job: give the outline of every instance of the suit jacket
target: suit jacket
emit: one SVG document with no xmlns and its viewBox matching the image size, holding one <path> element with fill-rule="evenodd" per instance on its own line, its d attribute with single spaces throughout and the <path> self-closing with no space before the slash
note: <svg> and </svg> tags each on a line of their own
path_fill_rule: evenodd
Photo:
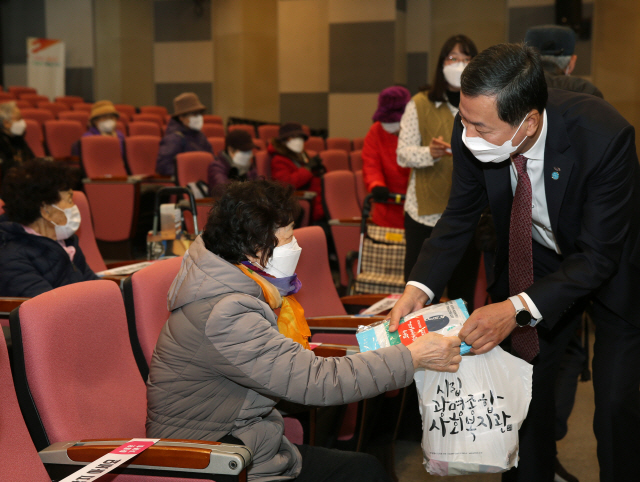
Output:
<svg viewBox="0 0 640 482">
<path fill-rule="evenodd" d="M 542 314 L 546 325 L 551 328 L 575 302 L 587 296 L 595 296 L 615 313 L 635 325 L 640 326 L 640 317 L 635 306 L 640 297 L 640 171 L 635 147 L 634 128 L 610 105 L 597 97 L 549 88 L 549 99 L 546 107 L 548 124 L 544 163 L 544 183 L 551 226 L 563 258 L 560 269 L 536 281 L 526 291 Z M 454 159 L 453 184 L 448 206 L 424 246 L 409 279 L 426 284 L 439 299 L 452 272 L 472 238 L 482 211 L 489 203 L 496 227 L 497 241 L 494 270 L 495 280 L 489 290 L 495 301 L 508 298 L 508 242 L 512 197 L 510 178 L 510 159 L 500 163 L 480 163 L 461 141 L 462 123 L 457 115 L 451 141 Z M 551 178 L 554 172 L 558 173 L 557 179 Z"/>
</svg>

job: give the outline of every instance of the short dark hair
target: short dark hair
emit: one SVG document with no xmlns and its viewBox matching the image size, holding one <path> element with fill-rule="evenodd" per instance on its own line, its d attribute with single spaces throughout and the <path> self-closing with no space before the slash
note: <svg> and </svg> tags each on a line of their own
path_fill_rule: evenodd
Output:
<svg viewBox="0 0 640 482">
<path fill-rule="evenodd" d="M 222 195 L 212 208 L 202 235 L 206 248 L 227 261 L 234 264 L 247 260 L 247 255 L 257 258 L 261 250 L 260 263 L 264 267 L 278 243 L 276 235 L 277 229 L 287 226 L 297 218 L 301 209 L 294 195 L 294 187 L 273 181 L 263 180 L 243 182 L 232 182 L 227 184 Z"/>
<path fill-rule="evenodd" d="M 40 210 L 43 205 L 57 204 L 61 200 L 60 191 L 69 191 L 74 184 L 73 175 L 68 167 L 59 163 L 37 159 L 33 159 L 9 170 L 4 180 L 2 188 L 2 198 L 5 204 L 4 208 L 9 220 L 25 225 L 31 224 L 41 217 Z"/>
<path fill-rule="evenodd" d="M 447 89 L 447 83 L 443 73 L 444 62 L 450 52 L 454 49 L 456 45 L 460 45 L 460 50 L 466 55 L 473 58 L 478 54 L 477 48 L 472 40 L 468 37 L 464 35 L 459 34 L 451 37 L 445 42 L 441 49 L 435 71 L 433 85 L 428 94 L 428 98 L 433 102 L 446 102 L 445 93 Z"/>
<path fill-rule="evenodd" d="M 492 46 L 483 51 L 473 59 L 462 73 L 461 84 L 462 93 L 469 97 L 476 97 L 480 95 L 496 97 L 498 117 L 512 126 L 517 126 L 531 110 L 535 109 L 542 114 L 546 105 L 548 94 L 541 59 L 536 49 L 524 44 L 509 44 L 505 43 Z"/>
</svg>

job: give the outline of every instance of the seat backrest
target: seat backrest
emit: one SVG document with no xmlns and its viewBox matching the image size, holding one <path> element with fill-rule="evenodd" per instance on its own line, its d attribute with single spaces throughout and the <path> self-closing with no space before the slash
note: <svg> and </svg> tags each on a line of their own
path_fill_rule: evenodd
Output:
<svg viewBox="0 0 640 482">
<path fill-rule="evenodd" d="M 41 125 L 38 121 L 31 119 L 25 119 L 27 125 L 25 135 L 25 140 L 36 157 L 44 157 L 45 153 L 44 150 L 43 141 L 44 139 Z"/>
<path fill-rule="evenodd" d="M 330 149 L 323 151 L 319 154 L 327 171 L 344 170 L 349 170 L 349 160 L 347 152 L 341 149 Z"/>
<path fill-rule="evenodd" d="M 321 137 L 316 136 L 312 136 L 307 139 L 304 144 L 305 148 L 305 152 L 310 150 L 318 152 L 322 152 L 326 149 L 325 140 Z"/>
<path fill-rule="evenodd" d="M 256 149 L 253 149 L 258 151 L 262 150 L 266 150 L 266 148 L 267 144 L 262 139 L 258 138 L 253 138 L 255 139 L 252 139 L 254 146 L 255 144 Z"/>
<path fill-rule="evenodd" d="M 162 106 L 141 106 L 139 110 L 141 114 L 152 114 L 159 115 L 163 121 L 168 114 L 166 107 Z"/>
<path fill-rule="evenodd" d="M 87 112 L 75 110 L 76 111 L 68 111 L 60 112 L 58 116 L 60 120 L 71 120 L 79 122 L 85 131 L 88 125 L 90 114 Z"/>
<path fill-rule="evenodd" d="M 225 138 L 225 133 L 224 128 L 222 124 L 216 124 L 211 123 L 207 124 L 203 124 L 202 133 L 207 137 L 220 137 Z"/>
<path fill-rule="evenodd" d="M 354 151 L 355 150 L 362 150 L 362 149 L 364 145 L 364 137 L 360 137 L 362 138 L 354 138 L 352 141 Z"/>
<path fill-rule="evenodd" d="M 130 119 L 135 113 L 136 115 L 136 110 L 134 106 L 133 105 L 123 104 L 115 104 L 114 107 L 118 112 L 125 112 Z"/>
<path fill-rule="evenodd" d="M 305 316 L 309 317 L 316 316 L 347 315 L 339 297 L 331 273 L 328 256 L 326 238 L 321 226 L 310 226 L 294 230 L 294 234 L 302 251 L 296 270 L 298 277 L 302 283 L 302 288 L 295 296 L 305 310 Z"/>
<path fill-rule="evenodd" d="M 162 116 L 156 114 L 152 114 L 146 113 L 148 114 L 134 114 L 132 117 L 132 121 L 137 122 L 153 122 L 161 126 L 164 124 Z"/>
<path fill-rule="evenodd" d="M 117 137 L 97 135 L 95 136 L 81 137 L 82 164 L 88 177 L 93 178 L 106 176 L 121 177 L 126 177 L 127 174 L 121 152 L 120 142 Z"/>
<path fill-rule="evenodd" d="M 24 94 L 20 94 L 19 97 L 22 101 L 23 100 L 30 102 L 35 108 L 40 102 L 50 102 L 50 99 L 46 96 L 31 93 L 28 93 Z"/>
<path fill-rule="evenodd" d="M 23 354 L 15 357 L 15 379 L 26 383 L 17 385 L 18 396 L 27 425 L 32 429 L 34 406 L 49 443 L 83 439 L 134 437 L 145 437 L 146 403 L 146 387 L 139 373 L 130 344 L 123 299 L 118 285 L 112 281 L 100 280 L 71 284 L 44 293 L 25 302 L 10 317 L 13 347 Z M 24 387 L 28 387 L 31 400 L 25 399 Z M 34 442 L 39 451 L 41 441 L 34 437 Z M 32 410 L 30 414 L 28 404 L 32 399 Z"/>
<path fill-rule="evenodd" d="M 62 103 L 68 106 L 69 110 L 71 108 L 74 103 L 80 103 L 85 102 L 83 98 L 79 96 L 60 96 L 55 98 L 55 101 L 58 102 Z"/>
<path fill-rule="evenodd" d="M 342 149 L 348 153 L 352 150 L 351 143 L 350 139 L 337 137 L 330 137 L 326 139 L 327 149 Z"/>
<path fill-rule="evenodd" d="M 80 102 L 72 104 L 72 108 L 73 110 L 84 111 L 88 113 L 90 113 L 92 109 L 93 104 L 84 102 Z"/>
<path fill-rule="evenodd" d="M 209 114 L 209 115 L 205 114 L 204 116 L 203 114 L 203 120 L 205 124 L 211 123 L 215 124 L 219 124 L 221 125 L 223 124 L 223 120 L 221 116 L 217 115 L 213 115 Z"/>
<path fill-rule="evenodd" d="M 116 130 L 123 134 L 125 137 L 128 136 L 128 131 L 126 125 L 126 123 L 121 120 L 117 120 L 119 121 L 116 121 Z"/>
<path fill-rule="evenodd" d="M 364 204 L 364 200 L 368 193 L 364 182 L 363 175 L 363 170 L 359 170 L 354 173 L 355 174 L 356 188 L 356 193 L 359 205 L 362 210 Z"/>
<path fill-rule="evenodd" d="M 13 383 L 7 347 L 3 336 L 0 340 L 0 407 L 0 453 L 2 453 L 2 462 L 0 466 L 0 480 L 7 481 L 19 481 L 50 482 L 51 480 L 43 466 L 25 424 L 21 413 Z"/>
<path fill-rule="evenodd" d="M 45 137 L 50 155 L 56 158 L 63 158 L 71 156 L 72 148 L 73 144 L 79 140 L 85 131 L 81 125 L 77 122 L 72 120 L 50 120 L 45 122 Z"/>
<path fill-rule="evenodd" d="M 6 92 L 0 92 L 0 102 L 7 102 L 16 100 L 15 96 L 13 94 Z"/>
<path fill-rule="evenodd" d="M 271 165 L 270 161 L 271 159 L 267 150 L 255 152 L 254 158 L 255 156 L 256 167 L 257 173 L 259 177 L 263 177 L 266 179 L 271 179 Z"/>
<path fill-rule="evenodd" d="M 159 335 L 170 314 L 167 307 L 167 295 L 170 287 L 178 272 L 182 262 L 182 257 L 178 257 L 159 261 L 135 273 L 131 277 L 126 279 L 123 287 L 124 299 L 128 323 L 134 349 L 134 353 L 139 348 L 143 359 L 138 358 L 138 366 L 145 381 L 147 377 L 152 355 Z"/>
<path fill-rule="evenodd" d="M 128 124 L 129 136 L 138 136 L 142 135 L 147 136 L 154 136 L 160 138 L 162 137 L 162 132 L 160 127 L 157 123 L 153 122 L 133 121 Z"/>
<path fill-rule="evenodd" d="M 256 137 L 256 134 L 254 126 L 249 124 L 233 124 L 228 126 L 227 130 L 230 132 L 236 130 L 243 130 L 250 134 L 251 137 L 254 138 Z"/>
<path fill-rule="evenodd" d="M 9 92 L 17 96 L 18 96 L 23 93 L 37 93 L 37 91 L 35 88 L 23 86 L 9 86 Z"/>
<path fill-rule="evenodd" d="M 117 242 L 130 240 L 136 227 L 139 201 L 139 183 L 125 182 L 89 182 L 84 184 L 84 189 L 91 209 L 95 238 L 100 241 Z"/>
<path fill-rule="evenodd" d="M 87 199 L 84 193 L 80 191 L 73 191 L 73 201 L 78 207 L 81 217 L 81 222 L 80 227 L 76 233 L 78 237 L 78 244 L 84 255 L 87 263 L 94 272 L 99 272 L 107 269 L 103 258 L 97 246 L 89 204 Z"/>
<path fill-rule="evenodd" d="M 225 149 L 225 138 L 223 137 L 219 137 L 213 136 L 215 137 L 208 137 L 207 139 L 211 145 L 212 146 L 212 150 L 214 153 L 218 153 L 220 151 Z"/>
<path fill-rule="evenodd" d="M 350 153 L 350 165 L 351 171 L 355 172 L 363 169 L 362 151 L 360 150 L 355 150 L 351 152 Z"/>
<path fill-rule="evenodd" d="M 211 153 L 200 151 L 193 152 L 187 152 L 176 155 L 176 165 L 177 181 L 180 186 L 187 186 L 188 183 L 201 180 L 206 182 L 208 178 L 208 166 L 212 163 L 214 159 Z"/>
<path fill-rule="evenodd" d="M 277 137 L 279 132 L 280 125 L 270 124 L 265 124 L 267 125 L 262 125 L 258 127 L 258 134 L 259 138 L 263 140 L 267 145 L 271 139 Z"/>
<path fill-rule="evenodd" d="M 43 125 L 45 121 L 50 120 L 54 120 L 55 116 L 49 110 L 43 109 L 31 108 L 33 109 L 21 109 L 21 114 L 24 119 L 31 119 L 36 121 L 40 124 Z"/>
<path fill-rule="evenodd" d="M 46 101 L 44 102 L 38 102 L 37 106 L 41 109 L 49 110 L 56 118 L 60 112 L 68 110 L 68 105 L 63 103 L 57 102 L 52 102 Z"/>
<path fill-rule="evenodd" d="M 327 172 L 323 177 L 323 199 L 329 215 L 330 219 L 343 219 L 361 216 L 361 209 L 357 199 L 355 176 L 353 172 L 346 170 L 335 171 Z"/>
<path fill-rule="evenodd" d="M 156 136 L 135 136 L 127 138 L 125 142 L 127 162 L 132 175 L 151 175 L 155 173 L 156 164 L 159 148 L 160 139 Z"/>
</svg>

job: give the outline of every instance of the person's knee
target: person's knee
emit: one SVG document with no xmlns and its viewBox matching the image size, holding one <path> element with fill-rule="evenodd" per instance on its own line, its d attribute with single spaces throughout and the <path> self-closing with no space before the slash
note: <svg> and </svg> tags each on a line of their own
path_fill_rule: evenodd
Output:
<svg viewBox="0 0 640 482">
<path fill-rule="evenodd" d="M 390 480 L 381 462 L 374 456 L 369 454 L 352 452 L 351 455 L 351 459 L 346 470 L 354 478 L 351 480 L 365 480 L 375 482 L 386 482 Z"/>
</svg>

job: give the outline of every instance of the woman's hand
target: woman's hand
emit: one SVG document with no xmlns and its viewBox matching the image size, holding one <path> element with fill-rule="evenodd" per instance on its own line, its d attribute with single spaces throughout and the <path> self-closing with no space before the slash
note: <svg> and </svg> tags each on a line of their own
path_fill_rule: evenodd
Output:
<svg viewBox="0 0 640 482">
<path fill-rule="evenodd" d="M 429 146 L 431 155 L 433 159 L 437 159 L 445 155 L 449 155 L 451 152 L 451 145 L 447 143 L 443 140 L 442 135 L 437 138 L 432 138 Z"/>
<path fill-rule="evenodd" d="M 413 360 L 414 368 L 423 368 L 435 371 L 446 372 L 457 372 L 462 358 L 460 355 L 460 339 L 457 337 L 445 337 L 436 333 L 428 333 L 418 338 L 408 346 Z"/>
</svg>

